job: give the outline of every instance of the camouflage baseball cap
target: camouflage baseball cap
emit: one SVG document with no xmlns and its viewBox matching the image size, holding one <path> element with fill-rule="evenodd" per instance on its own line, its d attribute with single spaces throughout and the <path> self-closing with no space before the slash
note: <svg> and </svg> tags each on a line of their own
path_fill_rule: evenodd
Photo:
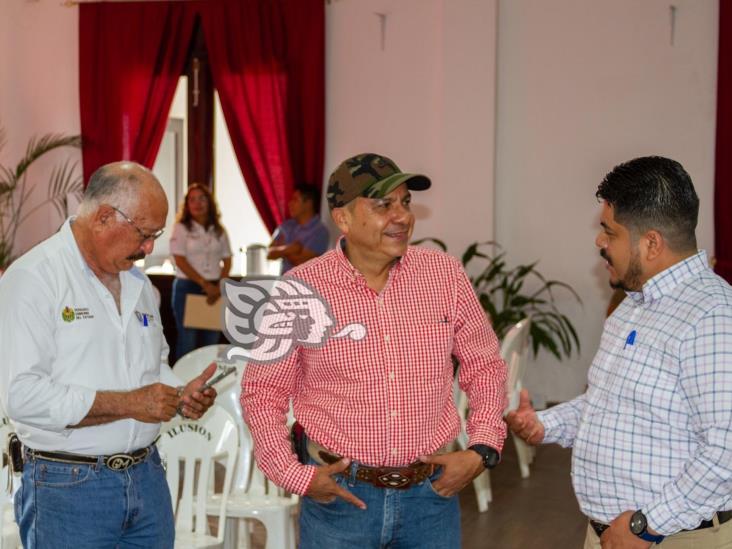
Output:
<svg viewBox="0 0 732 549">
<path fill-rule="evenodd" d="M 431 185 L 430 179 L 423 175 L 402 173 L 395 163 L 387 157 L 371 153 L 363 153 L 343 161 L 330 176 L 327 189 L 327 198 L 330 209 L 341 207 L 360 196 L 368 198 L 381 198 L 387 195 L 400 185 L 406 183 L 408 190 L 427 190 Z"/>
</svg>

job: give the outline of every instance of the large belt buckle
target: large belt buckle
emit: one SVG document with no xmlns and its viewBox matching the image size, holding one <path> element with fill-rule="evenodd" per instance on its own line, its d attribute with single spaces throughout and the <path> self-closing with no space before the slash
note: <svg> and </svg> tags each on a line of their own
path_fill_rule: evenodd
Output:
<svg viewBox="0 0 732 549">
<path fill-rule="evenodd" d="M 123 471 L 127 469 L 134 464 L 136 460 L 132 455 L 126 454 L 115 454 L 108 457 L 106 461 L 107 467 L 113 470 L 118 471 Z"/>
<path fill-rule="evenodd" d="M 410 483 L 410 478 L 404 475 L 397 471 L 390 471 L 382 474 L 377 477 L 380 482 L 385 486 L 391 488 L 400 488 Z"/>
</svg>

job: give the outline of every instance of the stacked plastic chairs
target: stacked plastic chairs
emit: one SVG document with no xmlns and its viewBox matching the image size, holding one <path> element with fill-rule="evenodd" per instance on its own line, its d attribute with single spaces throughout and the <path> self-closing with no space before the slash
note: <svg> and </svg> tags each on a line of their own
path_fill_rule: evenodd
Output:
<svg viewBox="0 0 732 549">
<path fill-rule="evenodd" d="M 224 548 L 231 549 L 241 546 L 249 547 L 250 524 L 245 519 L 253 519 L 262 523 L 265 527 L 267 539 L 266 544 L 267 549 L 295 549 L 295 521 L 298 497 L 294 495 L 285 495 L 275 486 L 268 482 L 254 462 L 252 437 L 242 417 L 240 401 L 240 384 L 245 366 L 244 362 L 240 360 L 235 362 L 237 373 L 227 378 L 215 387 L 218 393 L 217 404 L 229 412 L 235 419 L 239 435 L 239 455 L 227 504 L 227 523 Z M 228 345 L 212 345 L 195 350 L 187 354 L 175 363 L 174 372 L 185 381 L 199 375 L 201 371 L 213 361 L 230 364 L 225 355 Z M 214 494 L 208 497 L 208 508 L 213 511 L 219 504 L 221 496 Z"/>
</svg>

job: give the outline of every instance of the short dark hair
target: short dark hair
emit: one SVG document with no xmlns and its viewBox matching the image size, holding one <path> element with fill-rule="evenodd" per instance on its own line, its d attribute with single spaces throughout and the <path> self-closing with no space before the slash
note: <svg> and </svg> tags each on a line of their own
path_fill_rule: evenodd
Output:
<svg viewBox="0 0 732 549">
<path fill-rule="evenodd" d="M 661 233 L 671 250 L 676 252 L 695 251 L 697 246 L 695 233 L 698 217 L 699 201 L 690 177 L 681 164 L 673 160 L 657 156 L 649 156 L 634 159 L 616 166 L 604 179 L 598 187 L 596 197 L 607 202 L 613 208 L 615 220 L 629 229 L 636 238 L 647 231 L 653 229 Z"/>
<path fill-rule="evenodd" d="M 320 209 L 320 194 L 319 190 L 316 186 L 306 183 L 299 183 L 294 186 L 293 192 L 298 192 L 301 196 L 304 201 L 311 201 L 313 207 L 313 211 L 317 213 Z"/>
</svg>

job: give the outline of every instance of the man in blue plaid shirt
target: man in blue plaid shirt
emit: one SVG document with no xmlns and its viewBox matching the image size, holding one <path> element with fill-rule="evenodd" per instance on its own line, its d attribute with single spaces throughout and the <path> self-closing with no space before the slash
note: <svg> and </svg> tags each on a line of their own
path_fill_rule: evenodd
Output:
<svg viewBox="0 0 732 549">
<path fill-rule="evenodd" d="M 587 392 L 571 401 L 536 414 L 524 392 L 519 408 L 505 417 L 510 428 L 530 444 L 554 443 L 573 448 L 572 479 L 580 507 L 590 520 L 584 548 L 646 548 L 662 541 L 665 548 L 692 547 L 696 549 L 732 547 L 732 297 L 732 288 L 709 268 L 706 253 L 697 249 L 695 233 L 699 202 L 689 175 L 678 162 L 661 157 L 644 157 L 616 166 L 601 183 L 596 194 L 602 205 L 601 228 L 595 242 L 605 260 L 611 286 L 625 290 L 627 297 L 606 321 L 599 348 L 589 371 Z"/>
</svg>

